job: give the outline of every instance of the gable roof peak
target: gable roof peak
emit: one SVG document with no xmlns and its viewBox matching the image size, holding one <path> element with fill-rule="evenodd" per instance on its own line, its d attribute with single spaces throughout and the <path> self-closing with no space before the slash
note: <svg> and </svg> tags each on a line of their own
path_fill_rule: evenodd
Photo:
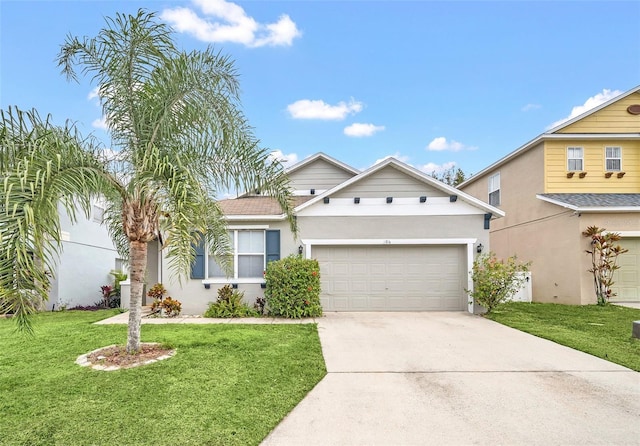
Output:
<svg viewBox="0 0 640 446">
<path fill-rule="evenodd" d="M 484 202 L 452 186 L 450 186 L 438 180 L 406 163 L 393 157 L 390 157 L 372 166 L 346 181 L 332 188 L 299 205 L 296 209 L 296 212 L 308 207 L 341 190 L 372 175 L 390 165 L 405 174 L 417 179 L 438 189 L 449 195 L 455 195 L 465 201 L 490 213 L 495 217 L 502 217 L 505 215 L 503 211 Z"/>
<path fill-rule="evenodd" d="M 607 107 L 612 104 L 621 100 L 637 92 L 640 92 L 640 85 L 635 87 L 612 98 L 607 101 L 580 114 L 572 118 L 567 120 L 543 133 L 544 134 L 552 134 L 557 132 L 562 129 L 595 113 Z"/>
<path fill-rule="evenodd" d="M 286 173 L 290 174 L 291 173 L 298 170 L 303 167 L 312 163 L 317 160 L 322 160 L 327 162 L 349 173 L 356 175 L 360 173 L 360 171 L 330 156 L 322 152 L 318 152 L 293 165 L 286 169 Z"/>
<path fill-rule="evenodd" d="M 570 135 L 558 133 L 562 129 L 599 111 L 606 107 L 627 97 L 632 94 L 640 92 L 640 85 L 639 85 L 613 98 L 608 101 L 581 114 L 563 123 L 540 134 L 524 144 L 473 175 L 457 186 L 463 188 L 481 178 L 491 171 L 500 167 L 505 164 L 510 160 L 535 147 L 542 141 L 556 137 L 563 138 L 584 136 L 579 134 Z M 627 136 L 637 137 L 637 134 L 628 134 Z M 588 134 L 590 138 L 595 136 L 592 134 Z M 624 135 L 616 135 L 619 137 Z"/>
</svg>

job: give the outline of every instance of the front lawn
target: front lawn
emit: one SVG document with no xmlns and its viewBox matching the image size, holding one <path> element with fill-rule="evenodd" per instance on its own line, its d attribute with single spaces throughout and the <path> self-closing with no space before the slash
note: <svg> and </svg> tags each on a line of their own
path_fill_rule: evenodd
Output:
<svg viewBox="0 0 640 446">
<path fill-rule="evenodd" d="M 326 374 L 316 326 L 311 324 L 255 325 L 218 324 L 194 325 L 143 325 L 142 342 L 162 342 L 178 350 L 175 357 L 146 366 L 110 372 L 97 371 L 74 364 L 76 357 L 103 346 L 126 343 L 126 325 L 91 325 L 95 321 L 116 314 L 111 310 L 97 312 L 66 312 L 38 314 L 35 318 L 36 337 L 31 339 L 16 333 L 14 321 L 0 318 L 0 444 L 27 445 L 257 445 L 279 422 Z"/>
<path fill-rule="evenodd" d="M 513 302 L 501 305 L 487 317 L 500 323 L 613 362 L 640 372 L 640 340 L 631 337 L 632 322 L 640 319 L 640 309 L 636 309 L 610 305 L 603 307 L 595 305 L 581 306 L 574 306 L 554 304 Z"/>
</svg>

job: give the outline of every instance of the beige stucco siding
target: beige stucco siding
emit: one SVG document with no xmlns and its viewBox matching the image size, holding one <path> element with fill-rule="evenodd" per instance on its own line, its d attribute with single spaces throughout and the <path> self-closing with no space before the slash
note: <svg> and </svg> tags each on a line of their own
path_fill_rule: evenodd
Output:
<svg viewBox="0 0 640 446">
<path fill-rule="evenodd" d="M 318 159 L 305 167 L 293 172 L 288 175 L 290 180 L 291 186 L 293 190 L 305 190 L 316 189 L 317 191 L 330 189 L 353 177 L 354 174 L 346 171 L 322 159 Z"/>
<path fill-rule="evenodd" d="M 551 302 L 569 304 L 580 304 L 581 284 L 576 278 L 579 274 L 580 264 L 579 230 L 578 217 L 569 212 L 564 212 L 556 206 L 549 204 L 543 204 L 546 209 L 547 217 L 537 220 L 497 229 L 491 231 L 491 247 L 500 259 L 515 255 L 519 260 L 531 262 L 532 284 L 532 293 L 534 301 L 541 302 Z"/>
<path fill-rule="evenodd" d="M 545 142 L 546 183 L 544 193 L 637 193 L 640 188 L 640 141 L 611 139 L 594 141 L 576 140 L 549 140 Z M 623 178 L 618 178 L 616 171 L 609 178 L 605 178 L 605 150 L 607 146 L 621 147 Z M 583 147 L 584 161 L 583 172 L 587 172 L 585 177 L 581 179 L 577 171 L 571 178 L 567 178 L 567 147 L 575 147 Z M 640 128 L 635 131 L 640 132 Z"/>
<path fill-rule="evenodd" d="M 216 301 L 218 289 L 228 283 L 241 282 L 233 279 L 225 280 L 220 280 L 210 285 L 210 289 L 205 289 L 201 279 L 183 279 L 181 284 L 176 277 L 172 276 L 167 260 L 162 258 L 162 271 L 163 283 L 170 296 L 181 301 L 183 314 L 203 314 L 209 303 Z M 281 258 L 298 253 L 299 240 L 295 239 L 289 228 L 288 222 L 283 221 L 253 221 L 242 223 L 233 222 L 228 225 L 231 227 L 268 226 L 268 229 L 280 229 L 281 246 L 280 252 Z M 261 280 L 257 280 L 252 283 L 238 283 L 238 291 L 245 291 L 245 301 L 251 305 L 255 302 L 256 297 L 262 297 L 264 293 L 260 286 Z"/>
<path fill-rule="evenodd" d="M 558 213 L 542 206 L 540 200 L 536 199 L 536 194 L 541 193 L 544 187 L 543 180 L 544 152 L 541 144 L 513 159 L 510 163 L 486 173 L 483 177 L 463 188 L 464 192 L 484 201 L 488 201 L 488 184 L 489 178 L 499 172 L 500 176 L 500 187 L 501 203 L 497 207 L 506 212 L 505 217 L 492 221 L 492 232 L 498 229 L 512 226 L 541 217 Z"/>
<path fill-rule="evenodd" d="M 557 133 L 638 133 L 640 130 L 640 115 L 632 115 L 627 112 L 627 108 L 631 105 L 640 104 L 640 93 L 636 92 L 606 107 L 601 110 L 574 123 L 558 131 Z"/>
<path fill-rule="evenodd" d="M 423 195 L 428 197 L 439 196 L 446 196 L 443 192 L 432 187 L 424 182 L 411 177 L 404 173 L 399 171 L 392 166 L 389 166 L 373 174 L 370 177 L 364 178 L 354 184 L 343 189 L 332 195 L 332 197 L 339 198 L 362 197 L 362 198 L 381 197 L 391 196 L 395 198 L 406 197 L 417 197 Z"/>
</svg>

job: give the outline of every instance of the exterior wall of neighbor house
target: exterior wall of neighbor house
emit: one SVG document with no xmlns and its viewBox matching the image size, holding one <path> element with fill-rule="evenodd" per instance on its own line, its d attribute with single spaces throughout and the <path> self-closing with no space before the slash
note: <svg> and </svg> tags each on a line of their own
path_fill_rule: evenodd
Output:
<svg viewBox="0 0 640 446">
<path fill-rule="evenodd" d="M 546 179 L 544 193 L 606 193 L 638 193 L 640 189 L 640 141 L 608 139 L 604 140 L 549 140 L 545 142 L 545 151 Z M 587 175 L 580 179 L 580 172 L 575 172 L 571 178 L 567 178 L 567 147 L 583 147 L 583 171 Z M 607 179 L 606 175 L 605 148 L 611 146 L 621 147 L 621 166 L 624 176 L 620 179 L 615 171 Z M 635 133 L 640 132 L 640 119 L 636 124 Z"/>
<path fill-rule="evenodd" d="M 56 264 L 55 276 L 46 306 L 47 309 L 58 308 L 62 305 L 68 307 L 92 305 L 101 299 L 101 286 L 113 284 L 113 277 L 109 274 L 116 266 L 116 259 L 119 257 L 105 226 L 94 220 L 97 215 L 92 214 L 88 220 L 80 210 L 76 213 L 77 221 L 74 225 L 63 207 L 59 205 L 61 231 L 63 240 L 62 244 L 63 250 Z"/>
<path fill-rule="evenodd" d="M 288 174 L 289 179 L 293 190 L 307 190 L 314 189 L 321 191 L 330 189 L 353 177 L 353 173 L 348 172 L 341 168 L 322 159 L 318 159 L 295 171 Z"/>
<path fill-rule="evenodd" d="M 256 298 L 264 296 L 264 291 L 261 287 L 262 278 L 249 283 L 232 279 L 209 279 L 210 289 L 205 289 L 202 279 L 183 279 L 181 284 L 177 276 L 172 275 L 169 264 L 166 258 L 162 258 L 160 270 L 163 284 L 172 298 L 179 300 L 182 304 L 182 313 L 192 315 L 202 315 L 206 310 L 210 302 L 216 302 L 218 289 L 227 284 L 238 283 L 238 291 L 245 292 L 244 301 L 250 305 L 255 303 Z M 233 221 L 228 223 L 229 229 L 252 228 L 280 229 L 280 257 L 283 258 L 289 255 L 298 253 L 299 240 L 294 237 L 287 221 L 263 221 L 258 220 L 245 222 Z"/>
<path fill-rule="evenodd" d="M 491 248 L 500 259 L 515 255 L 520 261 L 531 262 L 532 297 L 535 302 L 550 302 L 568 304 L 581 304 L 581 295 L 581 275 L 581 260 L 582 247 L 580 243 L 580 234 L 578 217 L 570 211 L 563 211 L 560 207 L 545 203 L 541 203 L 547 208 L 546 217 L 519 224 L 491 232 Z"/>
<path fill-rule="evenodd" d="M 617 101 L 597 112 L 563 128 L 555 133 L 638 133 L 640 126 L 640 115 L 632 115 L 627 112 L 627 108 L 631 105 L 640 104 L 640 92 L 636 92 L 618 101 Z"/>
<path fill-rule="evenodd" d="M 579 229 L 581 234 L 588 226 L 596 226 L 611 232 L 632 232 L 637 233 L 640 229 L 640 214 L 636 213 L 582 213 L 579 219 L 580 224 Z M 586 271 L 591 267 L 591 257 L 584 252 L 589 248 L 588 238 L 582 237 L 581 250 L 581 263 L 580 267 L 581 273 L 581 290 L 583 298 L 581 303 L 596 303 L 596 299 L 593 284 L 593 276 Z"/>
<path fill-rule="evenodd" d="M 462 190 L 484 201 L 488 201 L 488 179 L 499 171 L 501 202 L 498 207 L 506 213 L 504 217 L 491 222 L 491 249 L 499 259 L 516 255 L 520 261 L 531 262 L 532 294 L 534 301 L 573 304 L 581 304 L 581 281 L 576 277 L 581 277 L 579 257 L 582 249 L 579 243 L 580 231 L 577 216 L 571 211 L 538 199 L 535 195 L 544 191 L 544 145 L 539 144 L 511 160 L 507 163 L 485 174 Z"/>
</svg>

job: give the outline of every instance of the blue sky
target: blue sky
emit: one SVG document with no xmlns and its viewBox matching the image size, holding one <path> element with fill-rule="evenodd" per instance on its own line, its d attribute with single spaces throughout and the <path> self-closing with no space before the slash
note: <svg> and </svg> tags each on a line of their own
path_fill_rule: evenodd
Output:
<svg viewBox="0 0 640 446">
<path fill-rule="evenodd" d="M 0 107 L 36 108 L 41 115 L 52 114 L 54 122 L 75 121 L 84 135 L 92 132 L 109 146 L 109 138 L 102 127 L 101 112 L 90 81 L 67 82 L 54 61 L 67 34 L 93 37 L 105 23 L 103 19 L 118 12 L 133 13 L 139 8 L 153 10 L 176 30 L 177 43 L 186 51 L 210 45 L 235 59 L 240 78 L 244 111 L 261 142 L 291 163 L 321 151 L 361 170 L 391 155 L 427 172 L 454 165 L 472 174 L 512 151 L 560 121 L 640 84 L 640 1 L 555 2 L 489 1 L 248 1 L 228 2 L 221 0 L 175 1 L 0 1 Z"/>
</svg>

